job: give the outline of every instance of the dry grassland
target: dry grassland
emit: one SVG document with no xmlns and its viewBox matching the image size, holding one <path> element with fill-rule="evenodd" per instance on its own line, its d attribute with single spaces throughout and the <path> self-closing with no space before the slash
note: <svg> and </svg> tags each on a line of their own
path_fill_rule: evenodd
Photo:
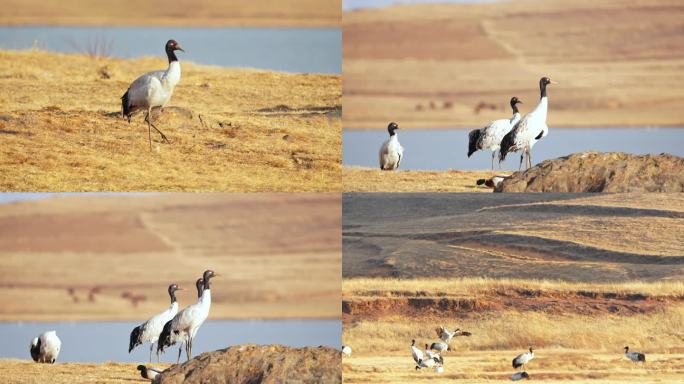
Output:
<svg viewBox="0 0 684 384">
<path fill-rule="evenodd" d="M 492 192 L 491 188 L 476 185 L 477 179 L 489 178 L 493 176 L 507 173 L 486 171 L 461 171 L 457 170 L 441 171 L 396 171 L 392 172 L 360 167 L 342 167 L 343 192 Z"/>
<path fill-rule="evenodd" d="M 120 117 L 120 98 L 132 80 L 144 72 L 166 68 L 167 64 L 163 58 L 146 58 L 131 60 L 108 58 L 94 59 L 82 56 L 30 51 L 0 51 L 0 190 L 31 191 L 339 191 L 341 187 L 340 75 L 291 74 L 243 69 L 227 69 L 182 62 L 183 78 L 176 88 L 170 104 L 157 120 L 157 126 L 170 138 L 171 144 L 162 143 L 158 135 L 153 136 L 153 151 L 149 150 L 147 128 L 141 116 L 136 116 L 130 125 Z"/>
<path fill-rule="evenodd" d="M 603 1 L 521 0 L 474 4 L 423 4 L 350 11 L 343 14 L 344 100 L 344 128 L 384 129 L 389 121 L 398 121 L 402 127 L 423 128 L 448 127 L 475 127 L 510 114 L 509 100 L 513 95 L 522 99 L 521 113 L 532 109 L 539 98 L 538 79 L 545 74 L 560 83 L 548 89 L 550 103 L 549 126 L 578 127 L 631 126 L 682 126 L 684 105 L 682 67 L 684 63 L 683 4 L 676 0 L 641 1 L 637 0 L 615 0 Z"/>
<path fill-rule="evenodd" d="M 341 0 L 266 0 L 252 1 L 230 0 L 176 0 L 170 3 L 162 0 L 137 1 L 133 0 L 119 0 L 115 2 L 92 0 L 64 0 L 60 1 L 20 0 L 0 0 L 0 7 L 4 10 L 0 16 L 0 24 L 7 25 L 75 25 L 178 26 L 182 27 L 195 26 L 238 26 L 339 27 L 341 19 Z"/>
<path fill-rule="evenodd" d="M 140 313 L 155 313 L 168 305 L 167 285 L 173 282 L 187 289 L 177 294 L 181 305 L 196 301 L 195 281 L 208 267 L 219 273 L 212 286 L 212 319 L 340 318 L 340 197 L 332 194 L 151 194 L 147 195 L 104 195 L 70 196 L 0 205 L 0 321 L 128 320 L 140 319 Z"/>
<path fill-rule="evenodd" d="M 47 382 L 57 384 L 97 383 L 106 384 L 136 382 L 151 382 L 142 378 L 136 368 L 138 364 L 109 362 L 100 364 L 88 363 L 57 363 L 53 365 L 45 364 L 37 364 L 31 361 L 10 359 L 0 360 L 0 367 L 3 373 L 3 382 L 9 384 L 38 384 Z M 168 368 L 164 363 L 151 365 L 158 368 Z"/>
</svg>

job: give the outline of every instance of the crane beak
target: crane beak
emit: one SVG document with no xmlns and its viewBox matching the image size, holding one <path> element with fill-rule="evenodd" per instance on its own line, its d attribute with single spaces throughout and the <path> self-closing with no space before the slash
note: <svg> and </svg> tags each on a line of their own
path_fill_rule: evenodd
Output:
<svg viewBox="0 0 684 384">
<path fill-rule="evenodd" d="M 182 288 L 179 287 L 175 290 L 184 290 L 186 289 Z"/>
<path fill-rule="evenodd" d="M 181 51 L 184 52 L 185 52 L 183 48 L 179 45 L 178 46 L 177 44 L 176 49 Z"/>
<path fill-rule="evenodd" d="M 558 84 L 558 82 L 550 80 L 550 82 L 549 80 L 550 84 Z"/>
</svg>

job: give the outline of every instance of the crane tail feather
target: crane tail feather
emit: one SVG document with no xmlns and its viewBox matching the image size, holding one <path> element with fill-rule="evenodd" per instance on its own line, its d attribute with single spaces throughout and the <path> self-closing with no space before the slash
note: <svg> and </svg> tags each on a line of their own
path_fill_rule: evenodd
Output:
<svg viewBox="0 0 684 384">
<path fill-rule="evenodd" d="M 133 330 L 130 335 L 129 350 L 129 354 L 136 346 L 141 344 L 141 342 L 140 338 L 142 333 L 141 330 L 141 326 L 136 326 Z"/>
</svg>

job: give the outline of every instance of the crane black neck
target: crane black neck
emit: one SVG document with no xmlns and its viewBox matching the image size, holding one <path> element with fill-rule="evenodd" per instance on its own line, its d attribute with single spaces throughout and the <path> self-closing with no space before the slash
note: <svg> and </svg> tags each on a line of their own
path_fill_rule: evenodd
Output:
<svg viewBox="0 0 684 384">
<path fill-rule="evenodd" d="M 519 111 L 517 107 L 517 104 L 515 103 L 513 103 L 511 104 L 512 110 L 514 114 L 519 113 Z"/>
<path fill-rule="evenodd" d="M 548 97 L 547 96 L 546 89 L 547 83 L 543 82 L 541 82 L 540 85 L 540 98 Z"/>
<path fill-rule="evenodd" d="M 171 302 L 172 304 L 176 302 L 177 300 L 175 295 L 175 291 L 174 290 L 170 290 L 169 294 L 171 299 Z"/>
<path fill-rule="evenodd" d="M 169 47 L 166 47 L 166 52 L 168 59 L 169 64 L 175 61 L 178 61 L 178 59 L 173 48 Z"/>
</svg>

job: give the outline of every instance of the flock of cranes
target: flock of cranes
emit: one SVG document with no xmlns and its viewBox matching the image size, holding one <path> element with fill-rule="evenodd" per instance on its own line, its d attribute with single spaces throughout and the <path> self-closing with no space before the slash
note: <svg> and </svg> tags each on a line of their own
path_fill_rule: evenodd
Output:
<svg viewBox="0 0 684 384">
<path fill-rule="evenodd" d="M 207 318 L 211 307 L 211 279 L 219 275 L 211 270 L 206 270 L 196 282 L 198 301 L 179 311 L 175 292 L 182 289 L 176 284 L 169 285 L 167 291 L 170 297 L 171 305 L 163 311 L 153 316 L 143 323 L 132 330 L 129 339 L 129 353 L 138 346 L 150 342 L 150 353 L 149 360 L 152 361 L 152 353 L 154 345 L 157 344 L 157 361 L 159 361 L 159 355 L 164 349 L 179 343 L 178 363 L 179 363 L 182 349 L 184 345 L 188 361 L 192 358 L 192 345 L 198 331 Z M 54 331 L 48 331 L 33 339 L 30 345 L 30 353 L 34 361 L 40 363 L 56 363 L 61 347 L 61 341 Z M 162 371 L 140 364 L 137 368 L 143 378 L 152 379 Z"/>
<path fill-rule="evenodd" d="M 539 82 L 540 94 L 540 100 L 534 109 L 522 117 L 516 105 L 522 103 L 516 96 L 509 101 L 513 112 L 512 118 L 495 120 L 490 122 L 482 128 L 469 131 L 468 157 L 479 150 L 492 150 L 492 171 L 494 167 L 495 151 L 499 150 L 499 164 L 503 161 L 510 152 L 521 152 L 519 171 L 525 158 L 526 160 L 526 168 L 532 168 L 531 151 L 533 146 L 540 140 L 548 135 L 548 126 L 546 122 L 548 107 L 548 101 L 546 87 L 550 84 L 557 84 L 546 77 L 542 77 Z M 398 169 L 403 156 L 404 149 L 399 142 L 396 131 L 399 127 L 396 122 L 391 122 L 388 126 L 389 137 L 382 145 L 379 152 L 380 169 L 389 171 Z"/>
<path fill-rule="evenodd" d="M 429 347 L 426 342 L 424 351 L 417 346 L 415 338 L 411 342 L 410 349 L 412 357 L 415 363 L 415 370 L 419 370 L 425 368 L 432 368 L 438 373 L 444 372 L 444 360 L 443 353 L 454 350 L 451 345 L 454 337 L 465 336 L 471 336 L 471 333 L 457 328 L 453 331 L 449 331 L 445 326 L 440 326 L 435 329 L 440 341 L 434 342 Z M 530 375 L 525 370 L 525 366 L 535 358 L 534 349 L 530 346 L 528 350 L 512 359 L 512 368 L 520 370 L 511 375 L 511 380 L 516 381 L 526 379 L 530 379 Z M 638 352 L 630 352 L 628 346 L 624 346 L 624 354 L 626 358 L 636 363 L 640 362 L 645 363 L 645 354 Z M 352 351 L 351 347 L 347 345 L 342 345 L 342 354 L 345 356 L 351 356 Z"/>
</svg>

